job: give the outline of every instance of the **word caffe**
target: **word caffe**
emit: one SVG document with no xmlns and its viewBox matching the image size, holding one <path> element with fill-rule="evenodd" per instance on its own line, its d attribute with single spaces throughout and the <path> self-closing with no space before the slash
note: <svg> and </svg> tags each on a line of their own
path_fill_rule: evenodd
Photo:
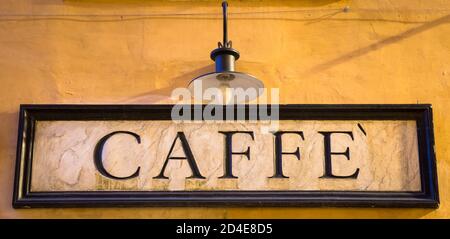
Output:
<svg viewBox="0 0 450 239">
<path fill-rule="evenodd" d="M 201 159 L 201 155 L 194 155 L 189 142 L 184 132 L 179 131 L 172 142 L 159 174 L 152 177 L 155 179 L 169 179 L 165 174 L 167 166 L 171 161 L 178 160 L 185 160 L 188 164 L 192 173 L 189 179 L 206 179 L 196 161 Z M 342 151 L 337 152 L 332 150 L 333 143 L 332 138 L 333 135 L 343 135 L 347 137 L 353 142 L 355 134 L 351 131 L 320 131 L 315 132 L 323 137 L 323 166 L 324 164 L 323 175 L 319 178 L 346 178 L 357 179 L 360 169 L 355 167 L 353 174 L 345 175 L 338 175 L 333 172 L 333 155 L 343 155 L 346 160 L 351 160 L 351 155 L 349 147 Z M 223 137 L 224 149 L 223 166 L 224 164 L 223 175 L 218 178 L 228 179 L 239 178 L 233 172 L 233 156 L 240 155 L 249 160 L 256 160 L 251 158 L 251 150 L 255 150 L 248 146 L 244 151 L 236 151 L 233 147 L 233 143 L 235 136 L 239 135 L 244 136 L 253 141 L 257 140 L 253 131 L 218 131 Z M 298 146 L 294 151 L 286 151 L 283 147 L 283 136 L 290 135 L 295 135 L 298 139 L 303 141 L 307 140 L 302 131 L 278 131 L 272 133 L 274 154 L 273 166 L 274 170 L 273 175 L 269 178 L 290 178 L 283 172 L 283 161 L 292 159 L 286 159 L 285 156 L 293 156 L 294 159 L 301 160 L 301 151 Z M 135 132 L 127 131 L 115 131 L 106 135 L 99 140 L 95 147 L 94 158 L 94 162 L 97 170 L 104 176 L 111 179 L 120 180 L 131 179 L 140 176 L 141 167 L 137 167 L 136 171 L 132 174 L 128 176 L 118 176 L 108 171 L 104 165 L 103 161 L 108 159 L 103 158 L 105 144 L 115 135 L 124 134 L 134 137 L 137 144 L 141 144 L 141 136 Z M 176 156 L 173 154 L 175 146 L 178 142 L 181 147 L 184 155 L 180 156 Z M 223 154 L 216 152 L 217 156 Z M 357 125 L 363 130 L 359 124 Z"/>
<path fill-rule="evenodd" d="M 219 205 L 254 206 L 324 206 L 437 207 L 439 203 L 435 165 L 431 110 L 430 105 L 283 105 L 267 108 L 269 112 L 279 111 L 279 119 L 267 119 L 259 116 L 252 120 L 219 120 L 205 119 L 173 121 L 174 105 L 93 105 L 89 106 L 69 105 L 26 105 L 21 107 L 18 138 L 16 177 L 14 189 L 13 206 L 17 208 L 67 206 L 193 206 Z M 237 106 L 231 109 L 238 114 L 240 108 Z"/>
</svg>

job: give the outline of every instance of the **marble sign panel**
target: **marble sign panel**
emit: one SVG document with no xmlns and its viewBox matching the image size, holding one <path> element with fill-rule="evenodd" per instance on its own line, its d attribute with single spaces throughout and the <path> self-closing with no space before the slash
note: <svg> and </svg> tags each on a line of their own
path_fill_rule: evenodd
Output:
<svg viewBox="0 0 450 239">
<path fill-rule="evenodd" d="M 327 190 L 398 191 L 420 191 L 421 187 L 420 179 L 416 122 L 411 120 L 395 121 L 310 121 L 289 120 L 280 122 L 279 131 L 298 131 L 303 133 L 303 138 L 298 134 L 285 134 L 281 136 L 283 152 L 294 152 L 298 147 L 300 156 L 285 154 L 282 158 L 282 167 L 284 178 L 274 178 L 274 133 L 261 133 L 262 122 L 248 122 L 244 123 L 224 122 L 174 123 L 170 121 L 38 121 L 36 126 L 31 185 L 31 191 L 83 191 L 116 190 L 174 191 L 180 190 Z M 110 133 L 119 131 L 132 132 L 140 136 L 140 143 L 130 134 L 120 133 L 113 136 L 104 144 L 102 161 L 107 172 L 118 177 L 125 177 L 133 174 L 139 166 L 139 175 L 128 179 L 113 179 L 101 174 L 94 164 L 94 148 L 101 138 Z M 218 131 L 250 131 L 254 133 L 254 140 L 247 134 L 233 134 L 232 148 L 234 152 L 243 152 L 249 148 L 249 159 L 244 155 L 233 155 L 232 160 L 232 174 L 237 178 L 220 178 L 224 175 L 225 151 L 225 136 Z M 331 155 L 333 176 L 349 176 L 358 170 L 358 177 L 338 178 L 324 178 L 325 162 L 324 135 L 318 132 L 350 132 L 353 138 L 347 133 L 334 133 L 330 134 L 331 152 L 340 152 L 349 151 L 348 158 L 344 155 Z M 176 160 L 169 157 L 186 157 L 181 142 L 177 135 L 178 131 L 184 133 L 200 173 L 205 178 L 190 178 L 192 170 L 187 160 Z M 168 161 L 163 174 L 168 178 L 154 178 L 161 173 L 165 161 Z M 173 150 L 169 156 L 170 148 L 175 141 Z"/>
<path fill-rule="evenodd" d="M 438 198 L 431 110 L 430 105 L 358 105 L 338 106 L 284 105 L 279 108 L 279 119 L 227 120 L 196 119 L 177 121 L 171 119 L 172 106 L 93 105 L 87 106 L 30 105 L 21 107 L 15 187 L 13 202 L 14 207 L 45 206 L 63 206 L 180 205 L 284 205 L 339 206 L 438 207 Z"/>
</svg>

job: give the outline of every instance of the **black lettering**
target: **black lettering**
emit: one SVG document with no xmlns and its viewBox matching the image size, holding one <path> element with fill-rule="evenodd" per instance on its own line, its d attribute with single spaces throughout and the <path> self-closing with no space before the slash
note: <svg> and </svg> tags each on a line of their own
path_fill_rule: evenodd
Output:
<svg viewBox="0 0 450 239">
<path fill-rule="evenodd" d="M 247 147 L 247 150 L 243 152 L 233 152 L 232 147 L 232 138 L 234 134 L 247 134 L 251 136 L 252 140 L 254 140 L 254 135 L 252 131 L 220 131 L 218 132 L 225 135 L 225 171 L 224 175 L 219 178 L 238 178 L 232 174 L 232 156 L 235 155 L 244 155 L 246 156 L 249 161 L 250 159 L 250 147 Z"/>
<path fill-rule="evenodd" d="M 295 134 L 299 135 L 304 141 L 304 136 L 302 131 L 279 131 L 274 133 L 275 139 L 275 171 L 274 175 L 269 178 L 290 178 L 288 177 L 283 175 L 282 162 L 282 156 L 285 155 L 294 155 L 296 156 L 299 161 L 300 159 L 300 151 L 298 146 L 296 149 L 296 151 L 292 152 L 286 152 L 282 151 L 282 135 L 285 134 Z"/>
<path fill-rule="evenodd" d="M 179 160 L 187 160 L 191 169 L 192 173 L 192 174 L 189 178 L 195 178 L 202 179 L 206 178 L 202 176 L 198 168 L 193 154 L 186 138 L 185 134 L 182 132 L 178 132 L 176 137 L 172 145 L 162 169 L 159 175 L 153 178 L 158 179 L 167 179 L 169 178 L 164 175 L 165 170 L 170 159 Z M 177 139 L 180 139 L 181 143 L 181 145 L 185 154 L 185 157 L 171 157 L 172 152 L 176 143 Z"/>
<path fill-rule="evenodd" d="M 116 131 L 107 135 L 100 139 L 96 146 L 94 150 L 94 163 L 98 171 L 104 176 L 108 178 L 113 179 L 121 180 L 130 179 L 138 176 L 139 175 L 140 167 L 138 167 L 136 171 L 132 175 L 125 177 L 121 177 L 115 176 L 111 174 L 104 168 L 102 156 L 103 152 L 103 148 L 107 140 L 111 137 L 116 134 L 128 134 L 134 136 L 139 145 L 141 141 L 141 140 L 139 135 L 135 133 L 127 131 Z"/>
<path fill-rule="evenodd" d="M 332 155 L 342 155 L 346 156 L 347 160 L 351 160 L 350 159 L 349 147 L 347 147 L 345 152 L 332 152 L 331 149 L 331 135 L 334 134 L 346 134 L 350 136 L 352 140 L 354 140 L 353 135 L 351 131 L 340 131 L 320 132 L 321 131 L 317 132 L 321 134 L 324 136 L 324 148 L 325 162 L 325 166 L 324 175 L 319 178 L 351 178 L 356 179 L 359 173 L 359 168 L 357 168 L 355 172 L 351 175 L 346 176 L 342 176 L 334 175 L 332 172 Z"/>
</svg>

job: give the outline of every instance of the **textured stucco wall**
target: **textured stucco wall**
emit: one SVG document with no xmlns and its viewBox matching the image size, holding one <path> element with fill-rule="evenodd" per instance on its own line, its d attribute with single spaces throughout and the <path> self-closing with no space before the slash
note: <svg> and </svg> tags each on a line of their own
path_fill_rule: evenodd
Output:
<svg viewBox="0 0 450 239">
<path fill-rule="evenodd" d="M 243 218 L 275 217 L 281 218 L 450 218 L 450 115 L 450 3 L 444 0 L 352 1 L 274 1 L 264 0 L 230 1 L 230 37 L 242 56 L 237 65 L 238 69 L 260 77 L 267 87 L 280 87 L 280 102 L 285 103 L 317 104 L 328 103 L 433 103 L 436 148 L 441 205 L 439 209 L 278 208 L 156 208 L 40 209 L 16 210 L 11 208 L 19 103 L 158 103 L 169 102 L 168 96 L 173 88 L 186 85 L 193 77 L 213 70 L 209 54 L 221 37 L 220 1 L 97 0 L 1 0 L 0 9 L 0 217 L 15 218 L 98 218 Z M 342 9 L 348 5 L 351 9 L 345 13 Z"/>
</svg>

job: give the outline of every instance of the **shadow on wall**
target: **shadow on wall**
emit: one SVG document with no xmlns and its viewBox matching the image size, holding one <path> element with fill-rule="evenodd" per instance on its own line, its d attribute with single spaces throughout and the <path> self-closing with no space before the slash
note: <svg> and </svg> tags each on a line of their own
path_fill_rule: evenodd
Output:
<svg viewBox="0 0 450 239">
<path fill-rule="evenodd" d="M 18 111 L 12 113 L 6 113 L 4 112 L 0 113 L 0 120 L 1 124 L 0 131 L 0 185 L 0 195 L 5 195 L 0 198 L 0 208 L 5 208 L 5 206 L 10 207 L 11 203 L 13 188 L 13 181 L 15 170 L 14 171 L 15 165 L 17 138 L 17 133 L 18 129 L 17 127 L 19 119 L 18 115 L 19 115 Z"/>
<path fill-rule="evenodd" d="M 136 6 L 178 6 L 195 4 L 195 6 L 213 6 L 220 4 L 223 0 L 187 0 L 183 1 L 169 0 L 164 1 L 160 0 L 64 0 L 64 5 L 71 5 L 81 7 L 98 7 L 100 3 L 103 6 L 110 6 L 114 8 L 121 5 Z M 229 4 L 235 4 L 239 6 L 257 7 L 272 6 L 299 7 L 315 7 L 327 5 L 333 3 L 339 2 L 346 3 L 350 1 L 346 0 L 285 0 L 281 1 L 277 0 L 247 0 L 245 1 L 229 0 Z M 62 0 L 38 0 L 35 2 L 45 4 L 60 4 Z"/>
<path fill-rule="evenodd" d="M 391 44 L 395 43 L 413 36 L 443 24 L 447 24 L 450 23 L 450 14 L 449 14 L 432 21 L 430 21 L 396 35 L 386 38 L 382 40 L 361 48 L 355 50 L 340 56 L 334 59 L 327 61 L 312 68 L 306 72 L 307 74 L 312 73 L 321 72 L 326 70 L 337 65 L 344 63 L 353 59 L 364 55 L 373 51 L 379 50 L 379 49 Z"/>
<path fill-rule="evenodd" d="M 317 65 L 305 71 L 304 76 L 319 73 L 327 70 L 333 67 L 355 59 L 369 53 L 380 49 L 391 44 L 398 42 L 418 34 L 431 29 L 440 25 L 450 23 L 450 14 L 431 21 L 427 22 L 398 34 L 381 40 L 364 47 L 357 49 Z M 214 71 L 214 65 L 211 64 L 179 76 L 169 80 L 169 81 L 174 83 L 169 86 L 142 94 L 120 101 L 124 103 L 155 103 L 160 101 L 169 100 L 172 90 L 179 87 L 186 87 L 192 79 L 203 74 Z"/>
<path fill-rule="evenodd" d="M 168 87 L 161 88 L 147 92 L 118 101 L 117 103 L 140 104 L 150 104 L 159 102 L 164 101 L 164 102 L 171 101 L 171 94 L 174 89 L 179 88 L 186 88 L 192 79 L 204 74 L 215 71 L 214 66 L 215 65 L 211 64 L 192 71 L 190 71 L 174 78 L 167 80 L 171 83 Z M 174 102 L 178 101 L 176 99 Z"/>
<path fill-rule="evenodd" d="M 0 120 L 2 127 L 0 127 L 0 151 L 1 151 L 5 150 L 13 145 L 16 145 L 17 135 L 17 127 L 18 123 L 19 115 L 18 111 L 12 113 L 0 112 Z"/>
<path fill-rule="evenodd" d="M 344 218 L 349 219 L 362 219 L 379 218 L 402 219 L 416 219 L 426 217 L 427 215 L 436 211 L 436 209 L 428 209 L 408 208 L 404 209 L 396 208 L 324 208 L 281 208 L 229 208 L 225 214 L 225 218 L 234 218 L 238 217 L 253 218 L 296 218 L 319 219 L 323 218 L 338 219 Z"/>
</svg>

